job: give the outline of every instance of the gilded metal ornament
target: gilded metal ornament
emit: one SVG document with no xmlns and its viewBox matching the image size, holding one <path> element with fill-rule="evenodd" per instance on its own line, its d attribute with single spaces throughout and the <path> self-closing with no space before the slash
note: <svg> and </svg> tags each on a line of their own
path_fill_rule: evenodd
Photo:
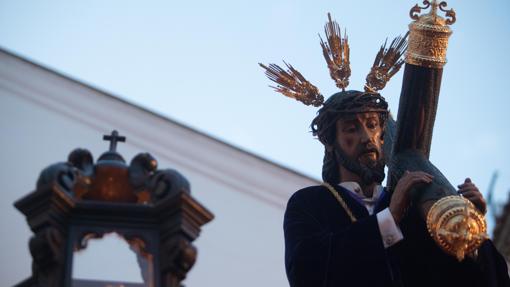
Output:
<svg viewBox="0 0 510 287">
<path fill-rule="evenodd" d="M 431 68 L 442 68 L 446 63 L 446 54 L 448 43 L 448 39 L 452 32 L 449 26 L 453 24 L 456 20 L 454 9 L 446 10 L 447 4 L 444 0 L 438 4 L 436 0 L 430 1 L 425 0 L 422 4 L 426 5 L 422 7 L 415 5 L 410 11 L 410 17 L 414 20 L 409 26 L 410 33 L 409 42 L 409 46 L 406 57 L 406 62 L 410 64 Z M 428 14 L 419 15 L 421 10 L 431 8 Z M 445 12 L 446 19 L 437 14 L 438 9 Z"/>
<path fill-rule="evenodd" d="M 317 87 L 312 84 L 303 77 L 300 72 L 293 68 L 291 65 L 284 62 L 288 69 L 289 70 L 284 70 L 284 69 L 275 64 L 270 64 L 266 66 L 260 63 L 258 64 L 267 71 L 265 73 L 269 79 L 278 84 L 277 87 L 271 86 L 276 91 L 288 97 L 293 98 L 307 105 L 312 105 L 318 107 L 323 104 L 324 98 L 320 93 Z"/>
<path fill-rule="evenodd" d="M 488 237 L 486 230 L 486 223 L 484 215 L 467 199 L 461 196 L 454 195 L 445 197 L 437 201 L 430 209 L 427 215 L 427 227 L 430 234 L 440 248 L 450 255 L 455 256 L 457 260 L 462 261 L 466 255 L 474 254 L 478 248 Z"/>
<path fill-rule="evenodd" d="M 335 81 L 336 86 L 344 92 L 347 87 L 351 73 L 349 55 L 350 57 L 350 50 L 347 36 L 344 31 L 343 37 L 338 23 L 332 19 L 330 13 L 328 13 L 328 21 L 325 26 L 326 42 L 320 37 L 320 42 L 323 54 L 329 69 L 331 78 Z M 287 70 L 275 64 L 266 65 L 258 63 L 265 71 L 266 76 L 272 81 L 276 83 L 277 87 L 271 86 L 276 91 L 288 97 L 293 98 L 307 105 L 312 105 L 317 107 L 322 106 L 324 102 L 324 98 L 320 93 L 317 87 L 312 84 L 303 77 L 300 72 L 295 69 L 290 65 L 284 62 L 287 67 Z M 383 89 L 392 76 L 398 72 L 404 61 L 401 59 L 407 48 L 407 34 L 403 37 L 397 37 L 391 43 L 389 48 L 386 48 L 386 43 L 380 48 L 370 72 L 366 78 L 365 91 L 369 94 L 376 94 L 379 90 Z"/>
<path fill-rule="evenodd" d="M 337 87 L 343 90 L 348 86 L 351 73 L 349 58 L 350 52 L 347 35 L 344 31 L 344 38 L 342 38 L 340 27 L 337 22 L 332 20 L 330 13 L 328 13 L 328 21 L 324 28 L 327 40 L 327 43 L 320 38 L 321 43 L 320 43 L 323 50 L 323 54 L 329 69 L 331 78 L 335 81 Z"/>
<path fill-rule="evenodd" d="M 370 72 L 366 77 L 365 92 L 376 93 L 384 88 L 386 84 L 400 69 L 404 62 L 402 56 L 405 52 L 407 48 L 407 43 L 406 41 L 408 33 L 403 37 L 398 37 L 393 40 L 388 48 L 386 48 L 387 41 L 382 45 L 375 59 Z"/>
</svg>

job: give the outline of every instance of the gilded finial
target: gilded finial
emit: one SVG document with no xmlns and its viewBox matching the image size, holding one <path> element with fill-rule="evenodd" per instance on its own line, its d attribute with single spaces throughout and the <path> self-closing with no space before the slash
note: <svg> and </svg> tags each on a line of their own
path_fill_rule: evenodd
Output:
<svg viewBox="0 0 510 287">
<path fill-rule="evenodd" d="M 419 66 L 431 68 L 442 68 L 446 63 L 446 52 L 448 44 L 448 39 L 452 32 L 449 26 L 456 22 L 456 16 L 453 9 L 446 10 L 447 4 L 445 1 L 438 2 L 435 0 L 430 1 L 426 0 L 422 2 L 424 6 L 415 5 L 410 11 L 410 17 L 414 20 L 409 26 L 410 33 L 409 40 L 409 46 L 406 58 L 407 63 Z M 431 9 L 427 14 L 419 14 L 425 9 Z M 445 18 L 437 14 L 439 10 L 445 13 Z"/>
</svg>

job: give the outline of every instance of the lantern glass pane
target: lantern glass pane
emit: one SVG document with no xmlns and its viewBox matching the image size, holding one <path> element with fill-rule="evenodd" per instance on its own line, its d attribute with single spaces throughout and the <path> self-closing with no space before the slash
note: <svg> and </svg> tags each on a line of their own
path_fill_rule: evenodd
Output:
<svg viewBox="0 0 510 287">
<path fill-rule="evenodd" d="M 100 238 L 95 234 L 91 233 L 83 238 L 81 246 L 85 246 L 85 249 L 75 250 L 73 257 L 72 274 L 72 287 L 95 287 L 104 286 L 115 287 L 119 286 L 130 287 L 140 287 L 142 286 L 153 287 L 154 270 L 153 267 L 153 255 L 145 251 L 145 244 L 142 239 L 134 238 L 126 239 L 116 233 L 109 233 L 104 235 Z"/>
</svg>

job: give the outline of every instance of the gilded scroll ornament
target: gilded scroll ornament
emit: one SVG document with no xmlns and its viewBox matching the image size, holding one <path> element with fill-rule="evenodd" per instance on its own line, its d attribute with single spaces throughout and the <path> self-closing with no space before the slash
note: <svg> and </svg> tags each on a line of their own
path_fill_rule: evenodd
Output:
<svg viewBox="0 0 510 287">
<path fill-rule="evenodd" d="M 456 257 L 460 262 L 467 255 L 473 254 L 478 248 L 488 237 L 486 230 L 486 223 L 484 215 L 468 200 L 461 196 L 447 196 L 434 203 L 427 215 L 427 227 L 431 236 L 440 247 L 447 253 Z"/>
<path fill-rule="evenodd" d="M 408 50 L 406 56 L 406 62 L 414 65 L 431 68 L 442 68 L 446 63 L 446 54 L 448 43 L 448 39 L 452 32 L 449 26 L 456 21 L 454 9 L 446 10 L 447 3 L 443 1 L 438 4 L 435 0 L 431 1 L 424 0 L 422 4 L 426 5 L 422 7 L 415 5 L 410 12 L 410 17 L 414 20 L 409 26 L 410 33 Z M 428 14 L 419 15 L 421 10 L 431 8 Z M 446 19 L 437 14 L 438 10 L 445 12 Z"/>
</svg>

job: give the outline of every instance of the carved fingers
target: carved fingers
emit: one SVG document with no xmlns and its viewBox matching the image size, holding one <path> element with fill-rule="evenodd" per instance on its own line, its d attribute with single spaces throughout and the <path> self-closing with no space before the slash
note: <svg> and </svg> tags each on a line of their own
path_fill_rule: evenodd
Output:
<svg viewBox="0 0 510 287">
<path fill-rule="evenodd" d="M 389 208 L 396 222 L 398 223 L 404 215 L 409 205 L 409 191 L 413 188 L 420 186 L 418 185 L 428 184 L 432 182 L 433 176 L 425 172 L 417 171 L 410 172 L 406 171 L 402 177 L 401 177 L 396 186 L 392 196 Z"/>
<path fill-rule="evenodd" d="M 486 202 L 478 188 L 471 180 L 470 178 L 466 178 L 464 182 L 457 187 L 459 188 L 458 193 L 460 194 L 473 203 L 479 210 L 481 212 L 484 214 L 486 213 Z"/>
<path fill-rule="evenodd" d="M 400 192 L 404 192 L 406 193 L 412 188 L 417 186 L 421 184 L 426 184 L 431 182 L 433 178 L 433 176 L 425 172 L 419 171 L 414 171 L 412 172 L 406 171 L 400 180 L 399 180 L 395 189 L 395 193 L 398 190 L 403 190 Z"/>
</svg>

